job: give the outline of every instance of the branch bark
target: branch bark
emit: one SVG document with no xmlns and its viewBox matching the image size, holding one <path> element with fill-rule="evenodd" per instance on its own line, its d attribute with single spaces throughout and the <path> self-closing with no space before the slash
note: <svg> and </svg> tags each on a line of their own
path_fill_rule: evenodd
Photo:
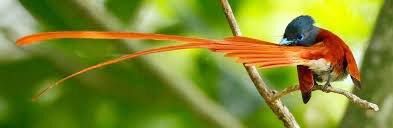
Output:
<svg viewBox="0 0 393 128">
<path fill-rule="evenodd" d="M 379 109 L 378 105 L 375 104 L 367 101 L 360 98 L 354 94 L 348 91 L 342 89 L 331 87 L 331 86 L 326 88 L 326 90 L 322 90 L 322 86 L 314 86 L 312 91 L 319 90 L 323 91 L 327 93 L 331 92 L 343 95 L 347 97 L 351 102 L 360 106 L 361 108 L 368 109 L 375 111 L 378 111 Z M 273 100 L 277 100 L 282 97 L 290 93 L 301 89 L 300 88 L 299 86 L 292 86 L 290 87 L 289 87 L 280 92 L 276 93 L 272 99 Z"/>
<path fill-rule="evenodd" d="M 285 127 L 292 128 L 297 128 L 301 127 L 299 126 L 291 112 L 290 113 L 288 109 L 279 99 L 277 100 L 272 100 L 272 99 L 274 95 L 274 91 L 270 90 L 262 79 L 257 70 L 254 66 L 245 66 L 246 69 L 250 77 L 253 82 L 259 93 L 264 99 L 267 104 L 276 115 L 284 124 Z M 221 4 L 224 10 L 224 12 L 226 16 L 231 29 L 234 36 L 242 36 L 242 34 L 234 16 L 231 8 L 230 5 L 227 0 L 221 0 Z"/>
</svg>

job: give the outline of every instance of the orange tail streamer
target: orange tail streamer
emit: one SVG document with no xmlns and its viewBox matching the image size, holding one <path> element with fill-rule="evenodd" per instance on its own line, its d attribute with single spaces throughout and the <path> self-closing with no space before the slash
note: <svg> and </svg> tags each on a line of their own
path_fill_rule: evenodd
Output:
<svg viewBox="0 0 393 128">
<path fill-rule="evenodd" d="M 131 54 L 112 60 L 95 65 L 84 69 L 68 76 L 60 80 L 49 86 L 37 95 L 32 98 L 35 100 L 42 95 L 51 88 L 69 79 L 86 72 L 91 70 L 111 64 L 116 63 L 128 59 L 147 54 L 174 50 L 194 48 L 208 48 L 209 45 L 218 41 L 196 38 L 191 38 L 179 36 L 170 35 L 154 34 L 138 33 L 128 32 L 107 32 L 85 31 L 67 31 L 65 32 L 49 32 L 36 34 L 24 37 L 16 41 L 16 45 L 25 45 L 47 40 L 65 38 L 75 38 L 98 39 L 144 39 L 159 40 L 163 40 L 183 42 L 187 42 L 190 44 L 179 45 L 175 46 L 171 46 L 154 49 L 144 51 Z"/>
<path fill-rule="evenodd" d="M 64 78 L 60 80 L 49 86 L 41 92 L 35 96 L 33 97 L 33 101 L 40 97 L 42 95 L 47 91 L 57 85 L 69 79 L 86 72 L 94 69 L 102 67 L 108 65 L 116 63 L 124 60 L 129 59 L 143 55 L 154 53 L 161 52 L 176 50 L 194 48 L 209 48 L 209 44 L 191 43 L 190 44 L 186 44 L 173 46 L 164 47 L 153 49 L 148 50 L 131 54 L 112 60 L 101 63 L 98 64 L 84 69 L 79 71 Z"/>
<path fill-rule="evenodd" d="M 169 35 L 155 34 L 138 33 L 128 32 L 107 32 L 85 31 L 66 31 L 64 32 L 49 32 L 36 34 L 24 37 L 16 41 L 17 46 L 18 45 L 24 45 L 42 41 L 46 40 L 64 38 L 76 38 L 97 39 L 143 39 L 160 40 L 164 40 L 181 42 L 196 43 L 212 43 L 216 41 L 212 40 L 196 38 L 191 38 L 180 36 Z"/>
</svg>

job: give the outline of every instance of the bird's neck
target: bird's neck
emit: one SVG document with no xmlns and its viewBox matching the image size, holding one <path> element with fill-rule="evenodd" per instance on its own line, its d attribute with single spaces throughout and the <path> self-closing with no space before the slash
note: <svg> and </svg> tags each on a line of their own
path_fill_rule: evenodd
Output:
<svg viewBox="0 0 393 128">
<path fill-rule="evenodd" d="M 329 37 L 331 34 L 331 32 L 325 29 L 321 28 L 320 28 L 319 32 L 316 38 L 316 42 L 321 42 L 325 39 Z"/>
<path fill-rule="evenodd" d="M 317 42 L 325 42 L 323 43 L 327 46 L 339 46 L 349 48 L 341 38 L 335 34 L 325 29 L 321 28 L 320 27 L 320 31 L 316 39 Z"/>
<path fill-rule="evenodd" d="M 317 37 L 316 36 L 316 40 L 317 42 L 321 42 L 327 39 L 336 39 L 341 40 L 338 36 L 331 32 L 325 29 L 322 28 L 321 27 Z"/>
</svg>

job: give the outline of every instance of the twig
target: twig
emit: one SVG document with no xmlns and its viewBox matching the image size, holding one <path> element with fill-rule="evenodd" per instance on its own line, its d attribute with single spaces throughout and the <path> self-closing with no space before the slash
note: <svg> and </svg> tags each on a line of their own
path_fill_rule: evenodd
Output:
<svg viewBox="0 0 393 128">
<path fill-rule="evenodd" d="M 257 89 L 260 95 L 264 98 L 266 103 L 284 124 L 285 127 L 292 128 L 298 128 L 299 126 L 294 117 L 284 105 L 280 100 L 271 100 L 274 95 L 273 91 L 268 88 L 265 83 L 262 79 L 257 70 L 254 66 L 245 66 L 246 69 L 250 77 Z M 239 27 L 234 16 L 231 8 L 227 0 L 221 0 L 221 4 L 223 8 L 231 29 L 234 36 L 240 36 L 242 35 Z"/>
<path fill-rule="evenodd" d="M 343 95 L 347 97 L 351 102 L 360 106 L 361 108 L 368 109 L 375 111 L 378 111 L 379 109 L 378 105 L 375 104 L 367 101 L 360 98 L 354 94 L 348 91 L 342 89 L 336 88 L 330 86 L 325 89 L 324 92 L 328 93 L 331 92 Z M 301 88 L 298 86 L 292 86 L 290 87 L 289 87 L 280 92 L 276 93 L 272 99 L 272 100 L 276 100 L 292 92 L 299 90 Z M 319 90 L 323 91 L 321 86 L 314 86 L 312 91 Z"/>
</svg>

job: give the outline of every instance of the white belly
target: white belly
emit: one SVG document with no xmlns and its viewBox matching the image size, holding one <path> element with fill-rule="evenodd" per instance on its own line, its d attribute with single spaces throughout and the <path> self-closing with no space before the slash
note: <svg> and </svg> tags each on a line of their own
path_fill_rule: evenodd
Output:
<svg viewBox="0 0 393 128">
<path fill-rule="evenodd" d="M 332 64 L 324 59 L 319 59 L 317 60 L 312 60 L 308 62 L 305 66 L 308 66 L 310 70 L 311 69 L 313 73 L 315 78 L 313 78 L 319 82 L 324 82 L 328 80 L 330 74 L 330 81 L 332 81 L 343 80 L 348 74 L 346 70 L 345 69 L 341 72 L 338 74 L 334 72 L 332 68 Z"/>
<path fill-rule="evenodd" d="M 307 63 L 306 66 L 308 66 L 313 72 L 315 74 L 314 77 L 319 77 L 315 79 L 319 81 L 320 82 L 327 81 L 329 75 L 334 75 L 332 74 L 331 73 L 331 69 L 332 71 L 331 67 L 332 67 L 330 62 L 328 62 L 324 59 L 320 58 L 322 59 L 314 60 L 312 60 Z"/>
<path fill-rule="evenodd" d="M 305 65 L 309 67 L 309 69 L 310 69 L 315 72 L 323 72 L 330 71 L 331 69 L 331 63 L 326 61 L 327 60 L 320 58 L 322 59 L 315 60 L 311 60 Z"/>
</svg>

